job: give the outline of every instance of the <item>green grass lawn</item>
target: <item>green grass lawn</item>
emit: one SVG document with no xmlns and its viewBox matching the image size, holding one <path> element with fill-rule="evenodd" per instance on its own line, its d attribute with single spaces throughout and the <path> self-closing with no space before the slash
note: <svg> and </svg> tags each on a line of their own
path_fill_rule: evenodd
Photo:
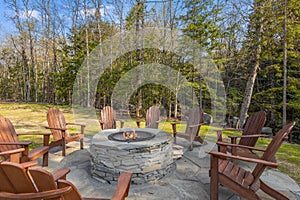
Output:
<svg viewBox="0 0 300 200">
<path fill-rule="evenodd" d="M 28 133 L 32 132 L 37 133 L 43 133 L 50 131 L 44 128 L 47 124 L 46 116 L 48 109 L 53 105 L 43 104 L 35 104 L 1 103 L 0 106 L 0 114 L 10 119 L 18 133 Z M 283 171 L 300 183 L 300 145 L 287 143 L 284 143 L 280 148 L 276 155 L 277 162 L 279 163 L 279 170 Z M 214 142 L 216 141 L 216 130 L 220 130 L 222 128 L 204 125 L 205 126 L 201 126 L 200 135 L 207 140 Z M 88 135 L 93 135 L 101 131 L 99 124 L 96 119 L 87 123 L 85 134 Z M 74 118 L 71 106 L 55 106 L 63 112 L 67 121 L 70 122 L 74 122 Z M 42 137 L 38 136 L 21 136 L 20 140 L 25 141 L 33 141 L 33 147 L 42 144 Z M 170 123 L 172 121 L 160 121 L 159 128 L 171 133 L 172 129 Z M 266 148 L 270 141 L 270 139 L 259 139 L 257 143 L 257 147 L 262 148 Z M 125 127 L 137 127 L 134 122 L 125 122 Z M 228 135 L 239 134 L 239 133 L 227 131 L 223 133 L 223 139 Z M 184 132 L 185 126 L 184 124 L 180 124 L 176 130 Z M 71 131 L 77 131 L 76 127 L 71 127 Z M 91 111 L 87 111 L 86 119 L 89 117 L 88 113 Z M 142 123 L 140 127 L 144 127 L 144 123 Z M 100 114 L 97 111 L 97 116 Z"/>
</svg>

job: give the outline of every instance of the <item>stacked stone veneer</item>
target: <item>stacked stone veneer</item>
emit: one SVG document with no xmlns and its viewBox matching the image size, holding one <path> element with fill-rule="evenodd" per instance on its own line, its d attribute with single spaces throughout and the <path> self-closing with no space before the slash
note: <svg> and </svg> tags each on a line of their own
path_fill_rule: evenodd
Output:
<svg viewBox="0 0 300 200">
<path fill-rule="evenodd" d="M 159 179 L 165 176 L 174 170 L 172 143 L 172 139 L 169 133 L 155 129 L 136 129 L 137 133 L 139 130 L 153 132 L 156 136 L 150 140 L 146 141 L 132 142 L 129 143 L 125 142 L 112 141 L 107 139 L 108 135 L 117 132 L 128 129 L 118 129 L 112 130 L 104 130 L 93 137 L 92 142 L 90 146 L 90 150 L 92 158 L 92 177 L 100 181 L 111 182 L 117 181 L 121 171 L 132 171 L 133 173 L 132 182 L 136 184 L 140 184 Z"/>
</svg>

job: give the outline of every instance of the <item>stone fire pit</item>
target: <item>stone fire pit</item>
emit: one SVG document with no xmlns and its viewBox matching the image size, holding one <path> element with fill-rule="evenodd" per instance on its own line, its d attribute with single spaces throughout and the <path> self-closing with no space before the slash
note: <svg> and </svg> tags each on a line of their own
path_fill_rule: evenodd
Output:
<svg viewBox="0 0 300 200">
<path fill-rule="evenodd" d="M 94 136 L 91 143 L 90 148 L 92 159 L 92 177 L 103 182 L 113 182 L 117 180 L 121 171 L 132 171 L 133 175 L 132 182 L 136 184 L 140 184 L 156 180 L 161 178 L 173 171 L 175 166 L 173 162 L 172 138 L 170 134 L 158 129 L 140 128 L 134 129 L 138 136 L 136 140 L 121 139 L 121 135 L 125 132 L 127 133 L 133 131 L 133 129 L 125 128 L 123 129 L 110 129 L 102 131 Z M 147 135 L 148 139 L 143 141 L 139 135 Z M 113 136 L 118 140 L 112 140 Z"/>
</svg>

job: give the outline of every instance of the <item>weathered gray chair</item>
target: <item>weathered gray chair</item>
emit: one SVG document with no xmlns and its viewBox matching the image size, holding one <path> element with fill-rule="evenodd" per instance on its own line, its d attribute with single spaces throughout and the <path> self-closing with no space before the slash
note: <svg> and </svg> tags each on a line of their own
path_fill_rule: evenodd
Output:
<svg viewBox="0 0 300 200">
<path fill-rule="evenodd" d="M 181 137 L 186 139 L 190 142 L 189 149 L 189 150 L 193 150 L 193 142 L 196 141 L 202 144 L 206 144 L 206 143 L 199 135 L 200 128 L 203 123 L 203 114 L 204 114 L 202 109 L 198 107 L 194 108 L 190 111 L 187 122 L 185 132 L 183 133 L 177 132 L 177 130 L 176 125 L 180 123 L 181 122 L 173 122 L 171 123 L 173 132 L 174 140 L 175 144 L 176 142 L 176 137 Z"/>
<path fill-rule="evenodd" d="M 116 121 L 120 121 L 120 128 L 123 128 L 124 124 L 124 121 L 122 120 L 117 120 L 116 117 L 116 113 L 112 107 L 110 106 L 106 106 L 100 111 L 100 115 L 101 119 L 99 121 L 100 125 L 102 130 L 109 129 L 115 129 L 116 127 Z"/>
<path fill-rule="evenodd" d="M 146 115 L 146 119 L 145 117 L 146 123 L 146 128 L 151 128 L 158 129 L 160 117 L 160 110 L 158 106 L 152 106 L 147 110 Z M 136 121 L 138 128 L 140 128 L 140 122 L 142 121 Z"/>
</svg>

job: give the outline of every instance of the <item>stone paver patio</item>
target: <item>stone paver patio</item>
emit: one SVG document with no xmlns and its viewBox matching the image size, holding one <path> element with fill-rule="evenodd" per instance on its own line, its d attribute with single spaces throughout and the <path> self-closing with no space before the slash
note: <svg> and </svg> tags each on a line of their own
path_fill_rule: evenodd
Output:
<svg viewBox="0 0 300 200">
<path fill-rule="evenodd" d="M 175 161 L 176 165 L 174 172 L 165 177 L 152 182 L 139 185 L 131 184 L 129 195 L 127 199 L 131 200 L 135 199 L 140 200 L 179 199 L 177 200 L 187 199 L 196 200 L 209 199 L 209 185 L 210 179 L 208 173 L 210 162 L 209 156 L 204 152 L 216 148 L 216 146 L 212 143 L 208 142 L 208 144 L 203 146 L 195 144 L 193 151 L 188 151 L 184 148 L 184 153 L 183 157 Z M 79 146 L 79 143 L 75 142 L 68 144 L 67 154 L 66 158 L 61 156 L 61 151 L 51 152 L 49 158 L 49 165 L 46 169 L 50 171 L 66 167 L 70 167 L 71 171 L 67 176 L 67 180 L 71 181 L 78 189 L 83 197 L 98 197 L 109 198 L 113 195 L 116 185 L 103 183 L 100 182 L 91 177 L 90 171 L 91 167 L 91 159 L 89 151 L 89 145 L 91 141 L 92 137 L 85 137 L 85 150 L 78 150 Z M 265 182 L 274 188 L 288 195 L 290 199 L 300 199 L 300 187 L 295 181 L 285 174 L 282 173 L 276 169 L 266 169 L 262 177 Z M 229 200 L 242 199 L 233 193 L 225 187 L 219 186 L 219 198 L 223 200 Z M 186 148 L 188 144 L 184 139 L 178 138 L 177 143 Z M 273 199 L 261 191 L 259 191 L 259 195 L 264 199 Z M 250 165 L 246 165 L 247 168 L 254 167 Z"/>
</svg>

